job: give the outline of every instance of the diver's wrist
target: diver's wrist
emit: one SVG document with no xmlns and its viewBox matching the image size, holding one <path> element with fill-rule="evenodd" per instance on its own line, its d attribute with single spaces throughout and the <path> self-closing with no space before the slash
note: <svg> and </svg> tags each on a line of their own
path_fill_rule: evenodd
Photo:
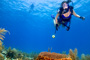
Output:
<svg viewBox="0 0 90 60">
<path fill-rule="evenodd" d="M 79 18 L 83 20 L 85 20 L 85 17 L 80 16 Z"/>
</svg>

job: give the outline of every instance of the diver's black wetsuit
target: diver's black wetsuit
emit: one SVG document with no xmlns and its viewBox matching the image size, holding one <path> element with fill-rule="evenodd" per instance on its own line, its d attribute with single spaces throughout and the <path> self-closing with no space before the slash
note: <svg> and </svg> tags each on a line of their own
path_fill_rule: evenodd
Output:
<svg viewBox="0 0 90 60">
<path fill-rule="evenodd" d="M 62 11 L 62 7 L 59 12 L 60 15 L 59 16 L 58 23 L 62 24 L 66 26 L 67 26 L 68 22 L 70 22 L 71 17 L 73 13 L 73 7 L 69 7 L 68 10 L 69 11 L 70 9 L 71 14 L 67 17 L 65 17 L 62 13 L 63 9 Z M 63 24 L 63 22 L 64 22 L 64 23 Z"/>
</svg>

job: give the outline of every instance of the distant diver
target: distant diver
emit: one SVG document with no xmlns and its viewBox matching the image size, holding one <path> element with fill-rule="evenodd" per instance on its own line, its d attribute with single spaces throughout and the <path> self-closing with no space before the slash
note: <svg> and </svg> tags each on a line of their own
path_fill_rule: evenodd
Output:
<svg viewBox="0 0 90 60">
<path fill-rule="evenodd" d="M 34 8 L 34 4 L 32 4 L 31 3 L 29 12 L 32 12 Z"/>
<path fill-rule="evenodd" d="M 70 2 L 72 2 L 72 6 L 73 4 L 74 3 L 70 0 L 67 1 L 63 1 L 61 4 L 61 6 L 55 18 L 54 15 L 51 15 L 52 19 L 53 17 L 55 28 L 56 26 L 55 34 L 57 30 L 58 32 L 59 25 L 61 25 L 61 24 L 65 27 L 67 27 L 67 29 L 65 30 L 69 31 L 71 22 L 71 16 L 73 15 L 83 20 L 85 20 L 85 17 L 84 17 L 77 15 L 73 9 L 73 8 L 74 7 L 69 5 Z M 52 38 L 55 38 L 55 35 L 52 35 Z"/>
</svg>

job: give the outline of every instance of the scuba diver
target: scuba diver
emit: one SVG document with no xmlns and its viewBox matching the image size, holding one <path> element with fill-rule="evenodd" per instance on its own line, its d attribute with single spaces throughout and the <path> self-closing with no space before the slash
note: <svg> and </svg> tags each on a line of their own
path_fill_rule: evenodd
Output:
<svg viewBox="0 0 90 60">
<path fill-rule="evenodd" d="M 66 30 L 69 31 L 71 22 L 71 16 L 73 15 L 83 20 L 85 20 L 85 17 L 80 16 L 74 12 L 76 11 L 73 10 L 73 6 L 72 6 L 69 6 L 69 3 L 72 2 L 72 5 L 73 5 L 73 2 L 70 0 L 66 1 L 63 1 L 61 4 L 61 6 L 55 18 L 52 14 L 51 17 L 53 18 L 55 27 L 56 27 L 55 34 L 57 29 L 58 32 L 59 25 L 63 24 L 61 25 L 67 28 Z M 54 38 L 55 38 L 55 35 L 51 36 Z"/>
<path fill-rule="evenodd" d="M 29 12 L 32 12 L 34 9 L 34 5 L 33 2 L 30 6 L 30 8 Z"/>
</svg>

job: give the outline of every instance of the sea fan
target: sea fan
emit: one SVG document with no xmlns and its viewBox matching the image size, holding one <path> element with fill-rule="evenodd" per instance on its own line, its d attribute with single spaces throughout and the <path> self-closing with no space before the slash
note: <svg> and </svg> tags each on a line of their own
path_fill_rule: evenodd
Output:
<svg viewBox="0 0 90 60">
<path fill-rule="evenodd" d="M 0 53 L 2 50 L 2 41 L 0 39 Z"/>
<path fill-rule="evenodd" d="M 72 59 L 72 60 L 76 60 L 77 58 L 77 50 L 76 47 L 73 53 L 72 49 L 69 50 L 69 54 Z"/>
<path fill-rule="evenodd" d="M 3 47 L 2 46 L 3 42 L 1 40 L 4 40 L 5 37 L 3 36 L 8 32 L 10 35 L 9 31 L 8 31 L 3 28 L 4 29 L 0 28 L 0 52 L 2 51 Z"/>
<path fill-rule="evenodd" d="M 4 29 L 0 28 L 0 40 L 4 40 L 5 37 L 3 36 L 8 32 L 10 35 L 10 32 L 6 30 L 3 28 Z"/>
</svg>

